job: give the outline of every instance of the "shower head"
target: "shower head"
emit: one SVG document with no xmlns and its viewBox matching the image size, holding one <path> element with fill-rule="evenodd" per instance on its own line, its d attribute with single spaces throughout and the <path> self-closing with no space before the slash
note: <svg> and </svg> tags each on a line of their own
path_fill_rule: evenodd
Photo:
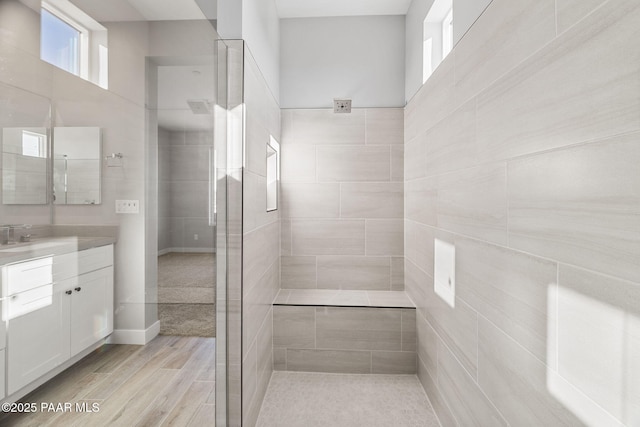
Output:
<svg viewBox="0 0 640 427">
<path fill-rule="evenodd" d="M 211 102 L 207 100 L 203 99 L 201 100 L 187 100 L 187 103 L 194 114 L 211 114 Z"/>
</svg>

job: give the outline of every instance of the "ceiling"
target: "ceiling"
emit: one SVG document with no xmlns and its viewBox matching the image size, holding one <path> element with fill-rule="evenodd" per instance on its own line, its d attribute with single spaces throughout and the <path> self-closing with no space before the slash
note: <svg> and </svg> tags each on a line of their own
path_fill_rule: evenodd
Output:
<svg viewBox="0 0 640 427">
<path fill-rule="evenodd" d="M 158 93 L 157 104 L 159 126 L 169 130 L 199 130 L 212 129 L 211 114 L 194 114 L 187 103 L 188 100 L 208 101 L 215 104 L 215 71 L 213 66 L 197 65 L 178 65 L 174 66 L 158 66 Z"/>
<path fill-rule="evenodd" d="M 85 0 L 70 0 L 77 6 L 98 21 L 106 22 L 123 21 L 141 21 L 203 19 L 205 14 L 207 19 L 215 19 L 217 0 L 111 0 L 107 1 Z M 275 0 L 279 17 L 284 18 L 347 16 L 387 15 L 405 15 L 412 0 Z"/>
<path fill-rule="evenodd" d="M 405 15 L 412 0 L 275 0 L 279 16 L 283 18 L 316 17 L 343 16 L 391 15 Z"/>
<path fill-rule="evenodd" d="M 204 14 L 197 4 L 198 0 L 111 0 L 107 1 L 85 0 L 70 0 L 77 6 L 90 16 L 100 22 L 141 21 L 179 20 L 204 19 Z"/>
</svg>

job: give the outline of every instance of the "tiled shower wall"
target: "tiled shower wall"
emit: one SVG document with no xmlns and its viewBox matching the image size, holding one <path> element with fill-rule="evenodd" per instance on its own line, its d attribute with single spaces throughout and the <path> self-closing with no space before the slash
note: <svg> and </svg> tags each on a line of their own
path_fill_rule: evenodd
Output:
<svg viewBox="0 0 640 427">
<path fill-rule="evenodd" d="M 280 210 L 266 212 L 266 149 L 271 136 L 280 140 L 280 109 L 246 45 L 244 49 L 244 100 L 245 116 L 244 163 L 242 183 L 243 202 L 242 303 L 242 425 L 254 426 L 273 370 L 272 346 L 273 336 L 273 316 L 272 303 L 279 289 L 280 267 L 279 259 L 280 233 Z"/>
<path fill-rule="evenodd" d="M 158 138 L 158 203 L 159 207 L 158 246 L 159 253 L 174 252 L 213 252 L 214 228 L 209 222 L 208 200 L 205 196 L 209 190 L 209 166 L 210 150 L 213 146 L 213 131 L 192 131 L 159 129 Z"/>
<path fill-rule="evenodd" d="M 314 288 L 323 289 L 404 290 L 403 269 L 403 110 L 395 108 L 373 109 L 355 109 L 349 114 L 336 114 L 331 110 L 288 109 L 282 111 L 282 173 L 281 177 L 282 233 L 281 288 L 286 289 Z"/>
<path fill-rule="evenodd" d="M 636 0 L 605 1 L 559 0 L 495 0 L 407 106 L 405 120 L 405 189 L 406 289 L 418 305 L 419 376 L 444 426 L 636 425 L 640 424 L 640 187 L 639 183 L 640 145 L 640 3 Z M 453 309 L 433 293 L 434 238 L 456 245 L 456 301 Z"/>
</svg>

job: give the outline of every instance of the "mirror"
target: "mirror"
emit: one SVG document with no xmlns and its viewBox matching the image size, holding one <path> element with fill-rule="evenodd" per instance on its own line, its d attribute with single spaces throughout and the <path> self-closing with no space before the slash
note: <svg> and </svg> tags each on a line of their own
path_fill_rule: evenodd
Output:
<svg viewBox="0 0 640 427">
<path fill-rule="evenodd" d="M 21 204 L 47 204 L 47 158 L 48 144 L 47 129 L 39 127 L 10 127 L 2 129 L 2 203 L 6 205 Z"/>
<path fill-rule="evenodd" d="M 53 137 L 53 196 L 54 204 L 101 204 L 101 129 L 97 127 L 55 127 Z"/>
<path fill-rule="evenodd" d="M 279 153 L 279 145 L 272 136 L 271 139 L 266 148 L 267 164 L 267 212 L 275 211 L 278 207 L 278 190 L 279 168 L 279 161 L 278 157 Z"/>
</svg>

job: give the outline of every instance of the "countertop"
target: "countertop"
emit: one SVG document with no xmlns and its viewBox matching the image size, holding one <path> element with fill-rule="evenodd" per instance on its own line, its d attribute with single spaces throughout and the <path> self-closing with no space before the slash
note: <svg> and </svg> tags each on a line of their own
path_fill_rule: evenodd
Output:
<svg viewBox="0 0 640 427">
<path fill-rule="evenodd" d="M 53 237 L 49 238 L 43 238 L 24 243 L 20 243 L 0 246 L 0 266 L 9 264 L 52 255 L 61 255 L 115 243 L 115 238 L 109 237 Z"/>
</svg>

